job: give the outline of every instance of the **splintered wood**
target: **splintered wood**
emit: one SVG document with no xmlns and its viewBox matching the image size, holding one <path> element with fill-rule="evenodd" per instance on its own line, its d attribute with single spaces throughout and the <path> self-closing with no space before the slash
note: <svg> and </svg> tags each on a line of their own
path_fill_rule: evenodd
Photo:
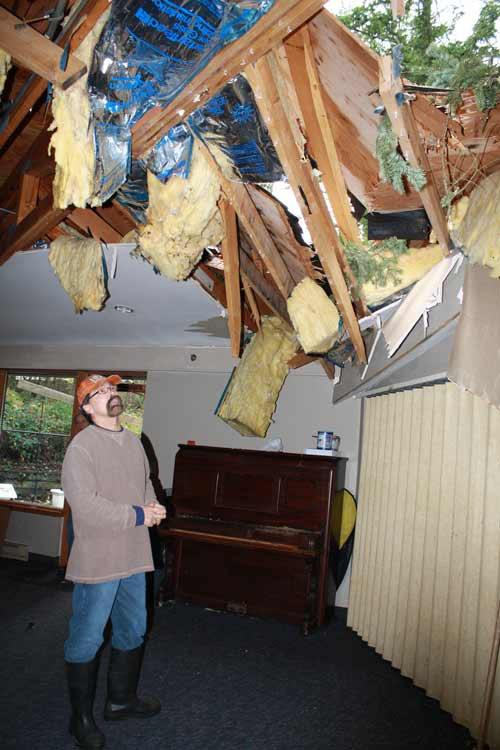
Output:
<svg viewBox="0 0 500 750">
<path fill-rule="evenodd" d="M 398 138 L 403 155 L 412 166 L 422 169 L 428 182 L 419 192 L 430 221 L 444 255 L 448 255 L 451 244 L 445 217 L 435 179 L 412 112 L 410 103 L 406 100 L 400 105 L 396 99 L 396 94 L 403 93 L 403 85 L 401 79 L 393 77 L 393 62 L 390 56 L 380 58 L 380 71 L 379 92 L 390 120 L 393 129 Z"/>
<path fill-rule="evenodd" d="M 286 115 L 286 109 L 282 104 L 281 99 L 286 97 L 285 85 L 278 86 L 273 76 L 280 76 L 275 68 L 274 75 L 267 57 L 246 68 L 245 73 L 250 82 L 259 107 L 288 180 L 294 191 L 295 196 L 312 237 L 316 251 L 320 259 L 344 322 L 353 342 L 358 358 L 362 362 L 366 362 L 366 354 L 357 319 L 341 268 L 334 249 L 339 243 L 339 239 L 330 217 L 319 185 L 313 174 L 311 165 L 304 156 L 295 140 Z"/>
</svg>

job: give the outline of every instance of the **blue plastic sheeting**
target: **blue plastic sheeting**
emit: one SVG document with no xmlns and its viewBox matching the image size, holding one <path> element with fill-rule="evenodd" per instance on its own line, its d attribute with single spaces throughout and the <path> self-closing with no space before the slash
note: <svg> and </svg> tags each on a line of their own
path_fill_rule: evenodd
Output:
<svg viewBox="0 0 500 750">
<path fill-rule="evenodd" d="M 115 195 L 115 199 L 122 205 L 127 208 L 138 224 L 146 224 L 146 212 L 149 202 L 148 195 L 147 176 L 146 169 L 142 163 L 138 160 L 133 160 L 127 180 L 118 190 Z"/>
<path fill-rule="evenodd" d="M 89 77 L 89 93 L 95 125 L 98 167 L 96 192 L 103 201 L 110 197 L 125 180 L 130 164 L 130 128 L 150 107 L 167 105 L 222 47 L 243 35 L 274 4 L 273 0 L 113 0 L 111 15 L 96 47 Z"/>
<path fill-rule="evenodd" d="M 236 174 L 244 182 L 273 182 L 284 178 L 283 171 L 273 145 L 255 102 L 251 87 L 243 76 L 237 76 L 205 105 L 194 112 L 188 119 L 193 132 L 210 147 L 213 143 L 226 155 L 233 166 Z"/>
<path fill-rule="evenodd" d="M 144 163 L 148 170 L 155 174 L 164 184 L 171 176 L 176 176 L 187 177 L 190 170 L 191 159 L 193 144 L 193 138 L 191 132 L 184 122 L 172 128 L 155 146 L 150 153 Z"/>
<path fill-rule="evenodd" d="M 144 223 L 148 199 L 147 190 L 146 168 L 158 177 L 164 184 L 172 176 L 188 177 L 190 169 L 193 141 L 193 133 L 205 142 L 209 149 L 215 146 L 222 151 L 233 166 L 236 176 L 244 182 L 273 182 L 284 178 L 280 163 L 254 100 L 251 88 L 242 76 L 237 76 L 203 107 L 197 110 L 188 119 L 188 124 L 184 123 L 175 126 L 162 138 L 144 161 L 133 162 L 131 172 L 126 181 L 117 192 L 117 199 L 126 206 L 140 223 Z"/>
</svg>

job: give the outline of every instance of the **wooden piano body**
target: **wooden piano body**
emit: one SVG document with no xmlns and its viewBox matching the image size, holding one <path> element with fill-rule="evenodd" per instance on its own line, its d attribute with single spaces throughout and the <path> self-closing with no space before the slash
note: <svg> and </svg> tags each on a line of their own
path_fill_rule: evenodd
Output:
<svg viewBox="0 0 500 750">
<path fill-rule="evenodd" d="M 185 445 L 180 445 L 176 456 L 172 500 L 176 512 L 159 529 L 160 535 L 169 542 L 172 562 L 167 582 L 167 596 L 222 610 L 280 619 L 301 624 L 304 632 L 324 622 L 327 595 L 330 513 L 334 490 L 343 486 L 345 459 L 310 455 Z"/>
</svg>

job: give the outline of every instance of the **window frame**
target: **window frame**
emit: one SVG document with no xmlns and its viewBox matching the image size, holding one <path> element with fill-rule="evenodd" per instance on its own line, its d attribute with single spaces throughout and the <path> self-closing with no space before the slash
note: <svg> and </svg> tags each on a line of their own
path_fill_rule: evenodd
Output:
<svg viewBox="0 0 500 750">
<path fill-rule="evenodd" d="M 54 368 L 1 368 L 0 373 L 0 418 L 3 418 L 8 380 L 9 375 L 44 376 L 75 377 L 75 383 L 71 428 L 69 440 L 71 441 L 76 434 L 88 426 L 88 422 L 81 415 L 77 400 L 77 391 L 79 383 L 94 371 L 100 372 L 104 377 L 116 373 L 125 379 L 144 379 L 144 385 L 136 384 L 132 386 L 131 392 L 143 392 L 146 396 L 147 384 L 147 371 L 109 370 L 98 368 L 94 370 L 74 370 Z M 24 512 L 63 519 L 59 560 L 59 567 L 65 567 L 69 556 L 68 531 L 69 505 L 65 502 L 64 507 L 60 509 L 33 503 L 0 500 L 0 544 L 3 543 L 8 524 L 11 511 Z"/>
</svg>

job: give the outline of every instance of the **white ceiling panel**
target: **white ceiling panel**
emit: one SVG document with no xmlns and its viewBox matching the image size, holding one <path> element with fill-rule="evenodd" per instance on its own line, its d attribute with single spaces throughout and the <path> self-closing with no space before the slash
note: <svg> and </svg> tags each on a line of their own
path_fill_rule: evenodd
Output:
<svg viewBox="0 0 500 750">
<path fill-rule="evenodd" d="M 116 275 L 107 282 L 110 296 L 101 312 L 87 311 L 76 315 L 71 300 L 60 285 L 48 261 L 46 249 L 17 253 L 0 268 L 0 346 L 39 345 L 154 346 L 204 346 L 229 347 L 229 338 L 226 319 L 222 317 L 222 308 L 203 291 L 194 281 L 178 282 L 171 281 L 155 273 L 151 265 L 130 255 L 129 247 L 121 246 L 109 246 L 106 253 L 110 269 L 116 248 Z M 124 314 L 115 310 L 115 305 L 122 305 L 134 309 L 132 314 Z"/>
</svg>

